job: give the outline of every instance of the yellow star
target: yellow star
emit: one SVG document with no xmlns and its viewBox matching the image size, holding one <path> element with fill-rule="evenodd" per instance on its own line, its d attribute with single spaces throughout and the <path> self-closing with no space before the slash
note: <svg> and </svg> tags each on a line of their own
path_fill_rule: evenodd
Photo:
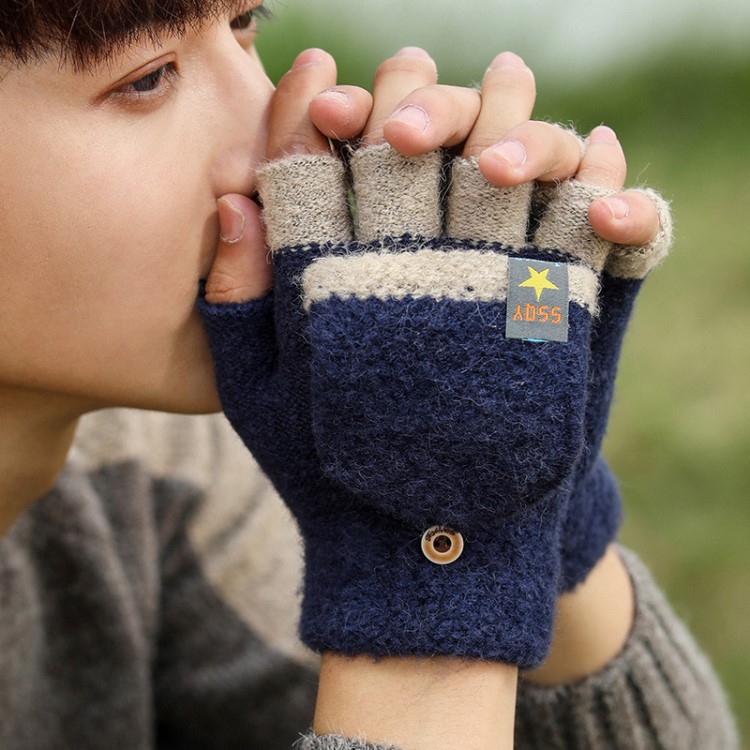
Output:
<svg viewBox="0 0 750 750">
<path fill-rule="evenodd" d="M 530 287 L 534 289 L 536 293 L 536 298 L 539 302 L 543 289 L 553 289 L 555 290 L 560 289 L 548 279 L 549 268 L 539 272 L 530 266 L 529 266 L 530 278 L 518 285 L 521 287 Z"/>
</svg>

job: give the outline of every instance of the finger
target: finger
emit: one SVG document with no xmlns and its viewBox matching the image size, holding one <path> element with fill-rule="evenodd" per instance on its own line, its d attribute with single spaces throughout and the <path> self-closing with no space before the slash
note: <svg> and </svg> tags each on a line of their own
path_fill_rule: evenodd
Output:
<svg viewBox="0 0 750 750">
<path fill-rule="evenodd" d="M 480 114 L 464 148 L 464 156 L 468 158 L 479 156 L 482 151 L 498 142 L 514 127 L 526 121 L 531 117 L 536 97 L 536 88 L 533 74 L 521 58 L 510 52 L 504 52 L 493 60 L 484 77 L 481 89 L 482 106 Z"/>
<path fill-rule="evenodd" d="M 378 67 L 374 80 L 373 93 L 374 98 L 372 111 L 363 131 L 363 143 L 374 144 L 385 142 L 384 127 L 385 123 L 404 98 L 414 90 L 435 84 L 437 80 L 437 68 L 431 57 L 422 48 L 408 47 L 401 50 Z M 422 117 L 425 122 L 430 118 L 426 113 L 420 114 L 419 110 L 412 110 L 411 114 L 418 118 Z"/>
<path fill-rule="evenodd" d="M 490 183 L 499 187 L 516 185 L 535 180 L 546 182 L 561 181 L 576 176 L 582 155 L 582 143 L 575 134 L 557 125 L 538 121 L 527 121 L 509 130 L 502 141 L 483 151 L 479 157 L 479 164 L 481 172 Z"/>
<path fill-rule="evenodd" d="M 616 244 L 630 246 L 642 246 L 651 243 L 656 237 L 660 229 L 660 223 L 657 208 L 647 194 L 636 190 L 622 192 L 612 196 L 598 199 L 592 202 L 589 208 L 589 220 L 595 232 L 604 239 Z"/>
<path fill-rule="evenodd" d="M 600 126 L 592 130 L 585 143 L 585 149 L 575 179 L 583 182 L 614 191 L 620 190 L 624 184 L 627 171 L 626 161 L 622 147 L 615 132 L 607 126 Z"/>
<path fill-rule="evenodd" d="M 372 95 L 364 89 L 354 86 L 338 86 L 322 92 L 313 98 L 309 106 L 309 112 L 310 120 L 325 137 L 340 141 L 356 139 L 363 131 L 372 111 L 373 99 Z"/>
<path fill-rule="evenodd" d="M 418 89 L 399 102 L 395 111 L 384 124 L 383 133 L 389 144 L 406 156 L 416 156 L 427 153 L 441 147 L 452 147 L 464 142 L 474 126 L 481 107 L 481 96 L 476 90 L 462 87 L 433 85 Z"/>
<path fill-rule="evenodd" d="M 232 194 L 218 199 L 220 237 L 216 253 L 206 281 L 205 298 L 209 304 L 240 303 L 263 296 L 272 287 L 272 269 L 268 259 L 268 255 L 261 218 L 261 211 L 257 203 L 242 195 Z"/>
<path fill-rule="evenodd" d="M 595 232 L 603 238 L 616 244 L 639 246 L 652 242 L 659 230 L 659 219 L 656 207 L 647 195 L 638 191 L 630 191 L 593 201 L 589 209 L 589 220 Z M 585 151 L 575 179 L 590 184 L 615 192 L 620 190 L 625 182 L 627 167 L 624 152 L 615 132 L 607 126 L 599 126 L 592 131 L 586 140 Z"/>
<path fill-rule="evenodd" d="M 268 159 L 274 159 L 288 154 L 301 153 L 315 153 L 329 150 L 327 139 L 320 133 L 312 122 L 309 115 L 309 106 L 314 97 L 322 91 L 333 87 L 336 82 L 336 63 L 329 54 L 319 49 L 309 49 L 301 53 L 296 59 L 290 71 L 286 73 L 279 83 L 271 103 L 269 119 L 269 137 L 267 151 Z"/>
</svg>

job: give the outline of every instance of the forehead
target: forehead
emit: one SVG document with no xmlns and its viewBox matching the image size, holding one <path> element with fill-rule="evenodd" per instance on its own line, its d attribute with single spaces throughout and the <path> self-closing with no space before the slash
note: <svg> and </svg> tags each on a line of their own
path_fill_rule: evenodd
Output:
<svg viewBox="0 0 750 750">
<path fill-rule="evenodd" d="M 0 3 L 0 55 L 21 63 L 51 54 L 59 54 L 64 62 L 71 62 L 79 69 L 103 61 L 127 45 L 145 36 L 155 39 L 164 34 L 180 34 L 208 20 L 239 14 L 250 6 L 259 4 L 241 0 L 76 0 L 36 0 L 36 2 Z"/>
</svg>

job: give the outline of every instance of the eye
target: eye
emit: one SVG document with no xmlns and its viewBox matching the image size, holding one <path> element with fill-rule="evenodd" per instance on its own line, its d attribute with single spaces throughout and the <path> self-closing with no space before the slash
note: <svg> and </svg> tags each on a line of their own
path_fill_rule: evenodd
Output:
<svg viewBox="0 0 750 750">
<path fill-rule="evenodd" d="M 254 11 L 248 11 L 234 18 L 231 22 L 230 25 L 232 29 L 241 31 L 250 28 L 255 20 L 255 15 Z"/>
<path fill-rule="evenodd" d="M 266 19 L 272 17 L 272 13 L 262 4 L 257 7 L 244 12 L 234 18 L 230 23 L 230 27 L 236 31 L 243 32 L 254 31 L 259 19 Z"/>
<path fill-rule="evenodd" d="M 139 79 L 123 86 L 123 92 L 131 92 L 137 94 L 148 94 L 156 92 L 163 86 L 168 84 L 170 78 L 178 73 L 172 63 L 168 63 L 151 72 Z"/>
</svg>

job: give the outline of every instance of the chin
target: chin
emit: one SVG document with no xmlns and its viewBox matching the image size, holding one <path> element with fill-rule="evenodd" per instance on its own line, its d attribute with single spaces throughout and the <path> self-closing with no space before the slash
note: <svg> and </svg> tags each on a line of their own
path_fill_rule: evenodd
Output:
<svg viewBox="0 0 750 750">
<path fill-rule="evenodd" d="M 145 377 L 135 377 L 124 382 L 120 381 L 111 389 L 101 392 L 98 399 L 103 407 L 131 408 L 180 414 L 198 415 L 220 412 L 222 408 L 217 389 L 211 360 L 207 357 L 176 368 L 166 367 L 158 375 L 151 371 L 140 371 Z"/>
<path fill-rule="evenodd" d="M 196 415 L 220 412 L 222 408 L 213 376 L 213 370 L 205 376 L 184 377 L 170 388 L 158 389 L 148 396 L 144 397 L 144 393 L 134 394 L 133 403 L 121 405 L 136 408 L 173 413 Z"/>
</svg>

